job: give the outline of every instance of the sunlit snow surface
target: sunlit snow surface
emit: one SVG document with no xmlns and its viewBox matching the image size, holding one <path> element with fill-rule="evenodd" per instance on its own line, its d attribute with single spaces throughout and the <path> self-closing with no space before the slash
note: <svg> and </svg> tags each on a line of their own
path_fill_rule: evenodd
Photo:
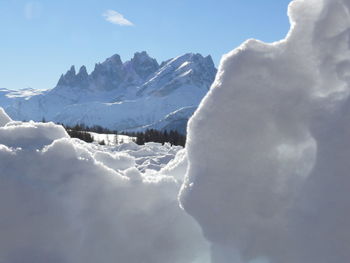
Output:
<svg viewBox="0 0 350 263">
<path fill-rule="evenodd" d="M 350 85 L 350 0 L 295 0 L 290 4 L 289 11 L 292 27 L 285 40 L 276 43 L 268 44 L 255 40 L 248 40 L 241 46 L 223 57 L 214 84 L 190 122 L 187 149 L 189 167 L 185 183 L 180 194 L 182 205 L 200 224 L 207 239 L 212 243 L 212 263 L 266 262 L 277 263 L 311 263 L 350 262 L 350 105 L 349 97 Z"/>
<path fill-rule="evenodd" d="M 196 222 L 178 206 L 177 194 L 185 172 L 184 150 L 180 147 L 150 143 L 140 147 L 133 142 L 112 146 L 103 146 L 69 138 L 63 127 L 50 123 L 18 122 L 12 121 L 0 108 L 0 234 L 0 262 L 17 263 L 56 263 L 69 262 L 75 263 L 118 262 L 125 263 L 206 262 L 208 247 Z M 184 163 L 182 167 L 175 168 L 173 161 L 174 157 Z M 169 167 L 165 165 L 170 161 Z"/>
</svg>

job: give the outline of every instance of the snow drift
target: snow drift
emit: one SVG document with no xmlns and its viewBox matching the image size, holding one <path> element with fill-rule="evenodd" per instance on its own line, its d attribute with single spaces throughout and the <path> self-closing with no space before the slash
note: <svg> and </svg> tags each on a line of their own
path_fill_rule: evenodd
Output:
<svg viewBox="0 0 350 263">
<path fill-rule="evenodd" d="M 101 146 L 88 144 L 76 139 L 70 139 L 63 128 L 52 123 L 14 122 L 0 108 L 0 234 L 0 261 L 14 263 L 30 263 L 65 262 L 69 263 L 110 262 L 133 263 L 146 262 L 153 263 L 174 262 L 178 263 L 205 262 L 206 243 L 196 222 L 179 207 L 177 199 L 179 184 L 173 177 L 147 170 L 141 174 L 135 162 L 142 162 L 130 154 L 137 153 L 140 158 L 143 150 L 147 152 L 158 147 L 158 152 L 167 152 L 180 150 L 153 144 L 142 147 L 127 143 L 123 152 L 111 152 Z M 152 156 L 161 156 L 155 152 Z"/>
<path fill-rule="evenodd" d="M 292 263 L 311 263 L 350 262 L 350 224 L 350 114 L 350 0 L 293 0 L 288 8 L 292 27 L 285 40 L 268 45 L 257 40 L 250 40 L 223 57 L 216 79 L 210 91 L 189 123 L 187 153 L 189 160 L 189 169 L 180 196 L 183 207 L 199 222 L 207 239 L 211 242 L 213 263 L 251 262 Z M 213 136 L 221 140 L 212 140 Z"/>
</svg>

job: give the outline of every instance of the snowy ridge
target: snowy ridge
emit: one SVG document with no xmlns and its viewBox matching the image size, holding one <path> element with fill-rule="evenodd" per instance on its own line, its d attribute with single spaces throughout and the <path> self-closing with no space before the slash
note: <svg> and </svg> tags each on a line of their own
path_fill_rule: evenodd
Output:
<svg viewBox="0 0 350 263">
<path fill-rule="evenodd" d="M 12 118 L 18 120 L 32 120 L 39 121 L 43 119 L 71 125 L 82 123 L 89 126 L 97 125 L 116 130 L 133 130 L 147 126 L 155 126 L 168 115 L 185 107 L 197 107 L 202 99 L 208 91 L 214 79 L 216 72 L 211 56 L 203 57 L 202 55 L 189 53 L 169 60 L 160 64 L 145 52 L 135 53 L 131 60 L 123 63 L 119 55 L 115 55 L 107 59 L 102 63 L 97 63 L 94 70 L 89 75 L 84 65 L 77 73 L 74 66 L 61 76 L 56 87 L 44 92 L 28 91 L 15 92 L 5 91 L 1 92 L 0 103 Z M 171 125 L 184 132 L 189 115 L 181 125 L 177 124 Z"/>
</svg>

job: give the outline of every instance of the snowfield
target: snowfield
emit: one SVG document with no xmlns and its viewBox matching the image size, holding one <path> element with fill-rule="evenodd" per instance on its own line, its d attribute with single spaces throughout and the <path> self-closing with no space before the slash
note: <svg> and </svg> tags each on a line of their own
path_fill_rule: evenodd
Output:
<svg viewBox="0 0 350 263">
<path fill-rule="evenodd" d="M 70 138 L 62 127 L 52 123 L 14 122 L 0 109 L 0 261 L 14 263 L 80 263 L 110 262 L 127 263 L 346 263 L 350 262 L 350 53 L 350 0 L 293 0 L 288 8 L 292 27 L 285 39 L 269 45 L 252 39 L 223 57 L 214 83 L 189 122 L 186 149 L 153 143 L 139 146 L 132 142 L 118 145 L 101 146 Z M 148 91 L 153 91 L 152 79 Z M 186 68 L 187 64 L 181 64 L 180 69 Z"/>
</svg>

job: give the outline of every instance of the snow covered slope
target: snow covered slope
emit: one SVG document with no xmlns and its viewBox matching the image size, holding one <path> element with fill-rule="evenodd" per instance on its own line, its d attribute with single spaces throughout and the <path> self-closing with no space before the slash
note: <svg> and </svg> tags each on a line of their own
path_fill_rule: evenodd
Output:
<svg viewBox="0 0 350 263">
<path fill-rule="evenodd" d="M 16 90 L 4 89 L 0 89 L 0 105 L 4 108 L 8 107 L 15 103 L 15 101 L 27 100 L 34 96 L 38 95 L 43 94 L 48 91 L 42 90 L 36 90 L 31 88 L 27 88 L 25 89 Z"/>
<path fill-rule="evenodd" d="M 96 125 L 119 130 L 136 130 L 146 126 L 153 126 L 181 109 L 191 107 L 196 108 L 209 89 L 216 75 L 216 69 L 210 56 L 204 57 L 202 55 L 189 53 L 169 60 L 160 64 L 145 52 L 135 54 L 131 60 L 123 63 L 119 55 L 115 55 L 107 59 L 102 63 L 96 64 L 93 72 L 89 75 L 84 65 L 77 73 L 73 65 L 66 74 L 61 76 L 56 87 L 50 90 L 37 94 L 24 96 L 25 92 L 20 96 L 14 96 L 14 91 L 11 96 L 5 91 L 0 98 L 0 106 L 3 106 L 11 117 L 18 120 L 40 120 L 45 119 L 70 125 L 83 123 L 89 126 Z M 167 123 L 164 127 L 169 126 L 183 131 L 186 126 L 188 115 L 181 123 Z"/>
<path fill-rule="evenodd" d="M 165 130 L 176 130 L 184 135 L 186 132 L 187 123 L 189 119 L 193 114 L 197 108 L 197 106 L 187 106 L 189 107 L 184 107 L 177 110 L 167 115 L 162 119 L 155 123 L 150 125 L 146 125 L 132 131 L 144 131 L 148 129 Z"/>
</svg>

